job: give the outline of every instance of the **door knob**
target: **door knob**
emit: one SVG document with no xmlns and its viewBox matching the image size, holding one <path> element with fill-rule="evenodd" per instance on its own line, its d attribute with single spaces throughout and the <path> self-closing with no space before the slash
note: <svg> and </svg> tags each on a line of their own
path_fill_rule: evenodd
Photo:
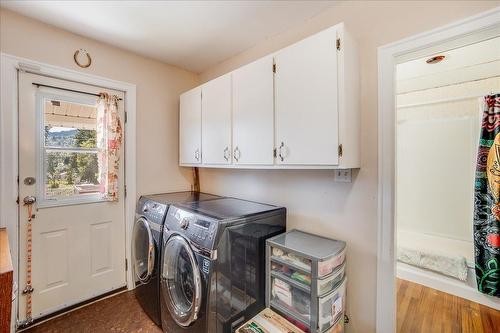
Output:
<svg viewBox="0 0 500 333">
<path fill-rule="evenodd" d="M 35 203 L 36 201 L 36 197 L 34 196 L 27 196 L 25 197 L 24 197 L 23 201 L 24 205 L 31 205 Z"/>
</svg>

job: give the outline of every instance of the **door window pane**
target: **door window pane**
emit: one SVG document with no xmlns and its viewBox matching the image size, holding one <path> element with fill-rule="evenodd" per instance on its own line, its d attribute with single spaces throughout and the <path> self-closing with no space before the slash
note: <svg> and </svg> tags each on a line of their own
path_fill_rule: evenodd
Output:
<svg viewBox="0 0 500 333">
<path fill-rule="evenodd" d="M 39 104 L 42 108 L 43 119 L 41 145 L 42 163 L 41 170 L 43 181 L 42 196 L 46 203 L 89 201 L 101 200 L 101 187 L 98 180 L 99 173 L 98 152 L 96 141 L 96 120 L 97 108 L 96 99 L 90 98 L 85 99 L 71 98 L 49 94 L 41 94 Z"/>
<path fill-rule="evenodd" d="M 98 170 L 97 154 L 93 152 L 69 152 L 46 149 L 45 158 L 45 168 L 46 172 L 45 187 L 45 193 L 46 199 L 52 200 L 78 196 L 86 196 L 99 193 L 100 187 L 97 180 Z"/>
<path fill-rule="evenodd" d="M 45 125 L 45 147 L 73 148 L 96 148 L 96 130 L 84 129 L 73 128 L 67 127 L 53 127 L 49 125 Z"/>
</svg>

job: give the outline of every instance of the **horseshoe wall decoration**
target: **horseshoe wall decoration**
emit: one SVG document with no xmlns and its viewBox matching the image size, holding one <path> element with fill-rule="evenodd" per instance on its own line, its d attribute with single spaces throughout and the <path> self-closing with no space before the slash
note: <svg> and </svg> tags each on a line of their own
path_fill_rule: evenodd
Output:
<svg viewBox="0 0 500 333">
<path fill-rule="evenodd" d="M 91 63 L 92 63 L 92 59 L 90 55 L 86 50 L 82 49 L 79 49 L 75 51 L 74 56 L 74 60 L 77 65 L 82 68 L 86 68 L 90 67 Z M 86 63 L 81 63 L 79 59 L 78 59 L 81 53 L 84 55 L 86 55 L 87 61 Z"/>
</svg>

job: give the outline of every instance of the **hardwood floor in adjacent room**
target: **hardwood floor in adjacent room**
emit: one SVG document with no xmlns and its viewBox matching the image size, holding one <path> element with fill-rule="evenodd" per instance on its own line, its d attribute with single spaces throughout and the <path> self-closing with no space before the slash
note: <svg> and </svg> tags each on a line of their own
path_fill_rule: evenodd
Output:
<svg viewBox="0 0 500 333">
<path fill-rule="evenodd" d="M 125 292 L 88 305 L 65 314 L 33 327 L 22 333 L 60 333 L 64 332 L 73 333 L 103 333 L 107 332 L 126 333 L 138 332 L 143 333 L 162 333 L 162 330 L 154 324 L 144 312 L 137 301 L 133 292 Z"/>
<path fill-rule="evenodd" d="M 432 333 L 436 332 L 449 333 L 494 333 L 500 331 L 500 311 L 433 289 L 404 280 L 397 279 L 397 333 Z"/>
</svg>

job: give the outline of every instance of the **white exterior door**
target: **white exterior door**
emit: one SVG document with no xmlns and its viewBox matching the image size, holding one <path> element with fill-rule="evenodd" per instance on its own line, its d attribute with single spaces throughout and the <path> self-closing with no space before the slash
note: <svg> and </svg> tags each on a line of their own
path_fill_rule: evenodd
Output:
<svg viewBox="0 0 500 333">
<path fill-rule="evenodd" d="M 94 93 L 107 91 L 96 87 L 20 72 L 19 77 L 19 228 L 20 235 L 19 320 L 26 320 L 26 296 L 21 294 L 26 285 L 27 262 L 27 229 L 28 211 L 22 200 L 28 196 L 36 196 L 36 202 L 33 207 L 32 238 L 32 318 L 36 318 L 126 285 L 125 251 L 124 185 L 123 150 L 122 146 L 120 168 L 118 176 L 120 185 L 118 202 L 100 201 L 97 177 L 98 169 L 96 144 L 96 96 L 43 87 L 45 85 Z M 123 129 L 123 100 L 119 104 Z M 122 92 L 108 91 L 109 93 L 123 96 Z"/>
<path fill-rule="evenodd" d="M 274 160 L 273 156 L 274 140 L 274 124 L 273 57 L 266 57 L 243 67 L 233 72 L 233 163 L 245 165 L 272 165 Z"/>
<path fill-rule="evenodd" d="M 202 119 L 201 102 L 201 88 L 197 87 L 181 95 L 180 98 L 179 130 L 180 164 L 200 164 L 202 160 L 201 141 L 201 123 Z"/>
<path fill-rule="evenodd" d="M 277 163 L 285 165 L 338 165 L 338 110 L 337 55 L 336 44 L 337 32 L 335 28 L 331 28 L 310 37 L 278 52 L 275 56 L 276 69 L 275 80 L 276 141 L 276 145 L 278 154 Z"/>
<path fill-rule="evenodd" d="M 208 82 L 202 86 L 202 134 L 203 164 L 231 164 L 232 160 L 231 153 L 232 149 L 231 144 L 231 108 L 232 104 L 231 81 L 231 74 L 227 74 Z"/>
</svg>

